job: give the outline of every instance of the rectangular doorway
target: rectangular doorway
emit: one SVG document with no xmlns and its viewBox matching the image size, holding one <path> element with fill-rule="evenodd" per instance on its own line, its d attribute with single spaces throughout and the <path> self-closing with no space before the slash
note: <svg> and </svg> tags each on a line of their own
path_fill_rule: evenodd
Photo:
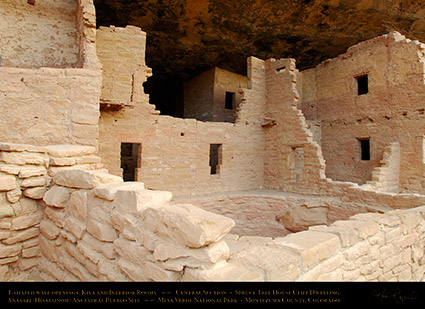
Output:
<svg viewBox="0 0 425 309">
<path fill-rule="evenodd" d="M 370 150 L 370 139 L 369 137 L 367 138 L 359 138 L 357 139 L 360 147 L 359 146 L 360 160 L 363 161 L 368 161 L 371 159 Z"/>
<path fill-rule="evenodd" d="M 123 181 L 137 181 L 137 169 L 140 168 L 141 160 L 141 143 L 121 143 L 121 167 L 123 170 Z"/>
<path fill-rule="evenodd" d="M 213 175 L 219 174 L 220 170 L 220 167 L 222 159 L 222 144 L 210 144 L 210 154 L 209 158 L 210 174 Z"/>
</svg>

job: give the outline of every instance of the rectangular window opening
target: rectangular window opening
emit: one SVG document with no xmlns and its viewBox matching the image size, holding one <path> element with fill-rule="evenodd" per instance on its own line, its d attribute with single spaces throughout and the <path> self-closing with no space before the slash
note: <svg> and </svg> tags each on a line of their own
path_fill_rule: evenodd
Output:
<svg viewBox="0 0 425 309">
<path fill-rule="evenodd" d="M 233 92 L 227 92 L 226 90 L 225 97 L 225 109 L 232 110 L 235 108 L 235 93 Z"/>
<path fill-rule="evenodd" d="M 370 138 L 361 138 L 363 139 L 358 139 L 358 140 L 360 144 L 360 159 L 363 161 L 369 161 L 370 159 Z"/>
<path fill-rule="evenodd" d="M 222 144 L 210 144 L 210 154 L 209 158 L 210 174 L 213 175 L 219 174 L 220 170 L 220 167 L 222 159 Z"/>
<path fill-rule="evenodd" d="M 367 94 L 369 89 L 368 88 L 368 74 L 356 77 L 357 83 L 357 94 L 360 95 Z"/>
<path fill-rule="evenodd" d="M 123 170 L 123 181 L 137 181 L 137 168 L 140 168 L 141 158 L 141 143 L 121 143 L 121 167 Z"/>
</svg>

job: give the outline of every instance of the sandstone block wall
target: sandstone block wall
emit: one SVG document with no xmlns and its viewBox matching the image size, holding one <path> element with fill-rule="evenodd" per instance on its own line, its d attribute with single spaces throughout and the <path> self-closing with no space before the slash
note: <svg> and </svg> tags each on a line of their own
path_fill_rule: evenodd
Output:
<svg viewBox="0 0 425 309">
<path fill-rule="evenodd" d="M 144 81 L 136 80 L 137 68 L 145 66 L 145 57 L 146 35 L 140 28 L 129 26 L 125 28 L 115 27 L 101 27 L 96 31 L 97 41 L 97 53 L 103 65 L 103 77 L 101 97 L 101 102 L 106 103 L 129 105 L 134 101 L 138 101 L 133 96 L 134 88 L 141 88 Z"/>
<path fill-rule="evenodd" d="M 238 236 L 230 233 L 235 223 L 232 219 L 205 211 L 189 204 L 170 205 L 171 194 L 167 192 L 146 190 L 142 183 L 123 183 L 119 177 L 93 171 L 60 171 L 53 177 L 54 185 L 47 193 L 43 200 L 47 205 L 40 226 L 40 240 L 41 256 L 38 268 L 50 279 L 88 281 L 96 280 L 111 281 L 330 281 L 419 281 L 424 280 L 425 210 L 421 207 L 405 210 L 390 211 L 384 214 L 372 213 L 358 214 L 345 221 L 339 220 L 327 226 L 321 225 L 312 227 L 308 230 L 281 237 Z M 50 192 L 60 198 L 52 199 L 48 196 Z"/>
<path fill-rule="evenodd" d="M 189 203 L 208 211 L 226 216 L 232 218 L 235 222 L 235 226 L 232 230 L 232 234 L 236 234 L 240 236 L 247 236 L 282 237 L 292 232 L 297 232 L 308 229 L 311 226 L 317 225 L 330 224 L 338 220 L 345 220 L 358 213 L 371 212 L 382 212 L 390 209 L 383 206 L 371 205 L 364 204 L 360 202 L 354 202 L 338 197 L 314 196 L 300 195 L 268 190 L 253 190 L 255 191 L 232 192 L 188 198 L 183 197 L 173 199 L 172 203 Z"/>
<path fill-rule="evenodd" d="M 0 103 L 2 107 L 0 118 L 0 128 L 3 142 L 20 143 L 38 145 L 60 144 L 64 143 L 97 146 L 100 90 L 102 77 L 99 63 L 95 50 L 95 20 L 94 7 L 91 0 L 38 1 L 34 6 L 23 0 L 13 1 L 6 0 L 0 4 L 0 8 L 8 12 L 0 15 L 5 17 L 0 25 L 2 32 L 0 37 L 2 48 L 0 55 L 3 60 L 0 65 Z M 39 46 L 39 44 L 53 44 L 53 46 Z M 19 27 L 19 32 L 14 31 L 15 27 Z M 73 30 L 68 34 L 70 26 Z M 38 42 L 33 44 L 33 40 Z"/>
<path fill-rule="evenodd" d="M 215 67 L 184 83 L 184 118 L 194 118 L 203 121 L 226 122 L 234 123 L 236 118 L 237 111 L 241 102 L 241 97 L 240 88 L 247 88 L 247 77 L 216 67 Z M 233 108 L 225 108 L 226 92 L 234 94 Z"/>
<path fill-rule="evenodd" d="M 144 93 L 142 84 L 151 74 L 151 69 L 146 66 L 144 60 L 144 45 L 145 33 L 133 27 L 119 28 L 112 29 L 99 28 L 97 38 L 99 58 L 103 65 L 104 89 L 121 89 L 127 94 L 131 76 L 138 76 L 133 85 L 133 93 L 131 105 L 118 111 L 102 110 L 99 124 L 100 133 L 99 150 L 106 168 L 114 175 L 123 176 L 120 159 L 121 143 L 137 143 L 141 145 L 140 165 L 137 169 L 137 180 L 143 181 L 147 189 L 170 190 L 176 195 L 186 195 L 259 188 L 263 183 L 263 160 L 264 142 L 261 124 L 263 119 L 264 97 L 249 100 L 245 99 L 246 93 L 259 91 L 264 94 L 261 88 L 265 80 L 252 81 L 253 88 L 244 90 L 238 116 L 235 124 L 205 122 L 159 115 L 154 106 L 149 104 L 149 96 Z M 221 144 L 221 160 L 218 174 L 211 175 L 210 158 L 210 144 Z M 129 67 L 122 72 L 126 77 L 126 82 L 117 81 L 111 73 L 118 62 Z M 126 54 L 114 53 L 126 46 Z M 252 69 L 257 65 L 262 66 L 261 62 L 253 62 Z M 252 75 L 253 80 L 262 76 Z M 113 86 L 107 83 L 113 82 L 118 84 Z"/>
<path fill-rule="evenodd" d="M 38 268 L 42 273 L 42 278 L 63 281 L 155 281 L 208 280 L 209 276 L 226 280 L 239 279 L 261 279 L 258 275 L 227 262 L 230 249 L 222 239 L 234 225 L 234 220 L 207 212 L 189 204 L 170 206 L 171 193 L 163 191 L 151 191 L 145 189 L 143 183 L 131 182 L 123 183 L 120 177 L 98 171 L 64 170 L 53 175 L 53 185 L 43 198 L 45 205 L 44 216 L 40 224 L 40 245 L 41 255 Z"/>
<path fill-rule="evenodd" d="M 98 131 L 99 105 L 98 101 L 100 92 L 101 74 L 100 70 L 84 69 L 56 69 L 50 68 L 28 69 L 0 67 L 0 103 L 2 107 L 2 112 L 0 116 L 0 128 L 3 142 L 36 144 L 37 145 L 44 145 L 65 143 L 97 146 Z"/>
<path fill-rule="evenodd" d="M 325 177 L 325 163 L 322 156 L 320 146 L 314 141 L 312 132 L 309 128 L 302 112 L 297 108 L 299 96 L 296 86 L 297 78 L 297 71 L 293 59 L 270 59 L 265 62 L 265 70 L 267 102 L 264 118 L 271 121 L 271 125 L 264 126 L 265 136 L 265 187 L 285 191 L 291 191 L 295 188 L 302 188 L 308 192 L 314 191 L 314 187 Z"/>
<path fill-rule="evenodd" d="M 102 169 L 94 153 L 95 147 L 68 145 L 40 147 L 16 144 L 2 143 L 0 147 L 1 171 L 0 183 L 1 197 L 0 240 L 0 272 L 2 280 L 20 280 L 29 278 L 35 280 L 82 281 L 280 281 L 330 281 L 375 281 L 424 281 L 425 211 L 423 206 L 404 210 L 357 214 L 346 220 L 339 220 L 327 225 L 315 225 L 304 231 L 281 237 L 239 236 L 231 233 L 235 225 L 234 219 L 207 211 L 186 203 L 170 203 L 172 196 L 171 192 L 147 190 L 141 182 L 126 182 Z M 36 195 L 28 194 L 30 188 L 44 193 Z M 307 208 L 317 208 L 316 204 L 306 200 Z"/>
<path fill-rule="evenodd" d="M 56 172 L 73 168 L 92 169 L 102 169 L 100 158 L 94 154 L 96 150 L 95 147 L 85 146 L 61 145 L 45 147 L 10 143 L 0 143 L 0 251 L 0 280 L 19 278 L 19 273 L 33 269 L 38 263 L 38 258 L 40 254 L 39 239 L 40 223 L 43 217 L 44 207 L 39 202 L 45 194 L 47 189 L 51 186 L 51 178 Z M 51 199 L 60 200 L 61 192 L 57 192 Z"/>
<path fill-rule="evenodd" d="M 422 146 L 423 126 L 424 69 L 423 44 L 406 38 L 398 33 L 394 32 L 358 44 L 348 49 L 346 53 L 322 63 L 315 68 L 301 72 L 297 86 L 301 96 L 300 106 L 307 119 L 321 122 L 322 151 L 326 162 L 326 176 L 338 181 L 349 181 L 363 184 L 372 179 L 373 169 L 380 165 L 386 145 L 395 142 L 400 143 L 400 192 L 423 193 L 423 150 Z M 370 138 L 370 160 L 361 160 L 360 139 Z M 357 91 L 357 77 L 367 75 L 368 81 L 368 93 L 359 95 Z"/>
<path fill-rule="evenodd" d="M 0 29 L 3 29 L 0 38 L 1 51 L 0 52 L 1 61 L 0 66 L 15 67 L 55 67 L 59 68 L 68 67 L 76 67 L 79 56 L 79 36 L 77 26 L 76 14 L 77 8 L 77 0 L 65 0 L 59 1 L 47 0 L 39 1 L 34 5 L 27 3 L 27 0 L 3 0 L 0 4 L 0 14 L 2 18 L 0 22 Z"/>
</svg>

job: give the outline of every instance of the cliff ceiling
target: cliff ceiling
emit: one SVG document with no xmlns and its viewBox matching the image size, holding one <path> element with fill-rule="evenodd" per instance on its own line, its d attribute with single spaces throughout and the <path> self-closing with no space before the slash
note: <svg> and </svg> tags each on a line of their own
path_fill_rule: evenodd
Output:
<svg viewBox="0 0 425 309">
<path fill-rule="evenodd" d="M 148 34 L 147 57 L 148 65 L 154 69 L 154 74 L 169 74 L 187 78 L 216 65 L 236 72 L 245 73 L 246 58 L 251 55 L 264 59 L 270 58 L 291 57 L 296 58 L 298 68 L 306 68 L 316 65 L 321 61 L 344 52 L 350 46 L 359 42 L 396 29 L 410 38 L 425 41 L 425 1 L 389 0 L 232 0 L 95 0 L 98 25 L 113 25 L 118 26 L 133 25 L 139 26 Z"/>
</svg>

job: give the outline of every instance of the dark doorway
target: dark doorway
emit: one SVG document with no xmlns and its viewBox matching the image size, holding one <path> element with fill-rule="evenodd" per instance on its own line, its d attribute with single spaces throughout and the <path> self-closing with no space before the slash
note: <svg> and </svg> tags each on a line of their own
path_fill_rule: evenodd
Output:
<svg viewBox="0 0 425 309">
<path fill-rule="evenodd" d="M 368 138 L 364 138 L 362 139 L 358 139 L 360 144 L 360 159 L 363 161 L 369 161 L 370 159 L 370 139 Z"/>
<path fill-rule="evenodd" d="M 121 143 L 121 167 L 123 170 L 123 181 L 137 181 L 137 168 L 140 168 L 141 156 L 141 143 Z"/>
<path fill-rule="evenodd" d="M 368 88 L 368 75 L 361 75 L 363 76 L 359 76 L 356 78 L 357 82 L 357 94 L 360 95 L 367 94 L 369 89 Z"/>
<path fill-rule="evenodd" d="M 226 90 L 225 97 L 225 109 L 229 110 L 233 110 L 235 107 L 235 93 L 233 92 L 227 92 Z"/>
<path fill-rule="evenodd" d="M 221 154 L 222 148 L 222 144 L 210 144 L 210 156 L 209 160 L 210 170 L 210 174 L 213 175 L 219 174 L 219 168 L 221 164 L 222 156 L 222 152 Z"/>
</svg>

